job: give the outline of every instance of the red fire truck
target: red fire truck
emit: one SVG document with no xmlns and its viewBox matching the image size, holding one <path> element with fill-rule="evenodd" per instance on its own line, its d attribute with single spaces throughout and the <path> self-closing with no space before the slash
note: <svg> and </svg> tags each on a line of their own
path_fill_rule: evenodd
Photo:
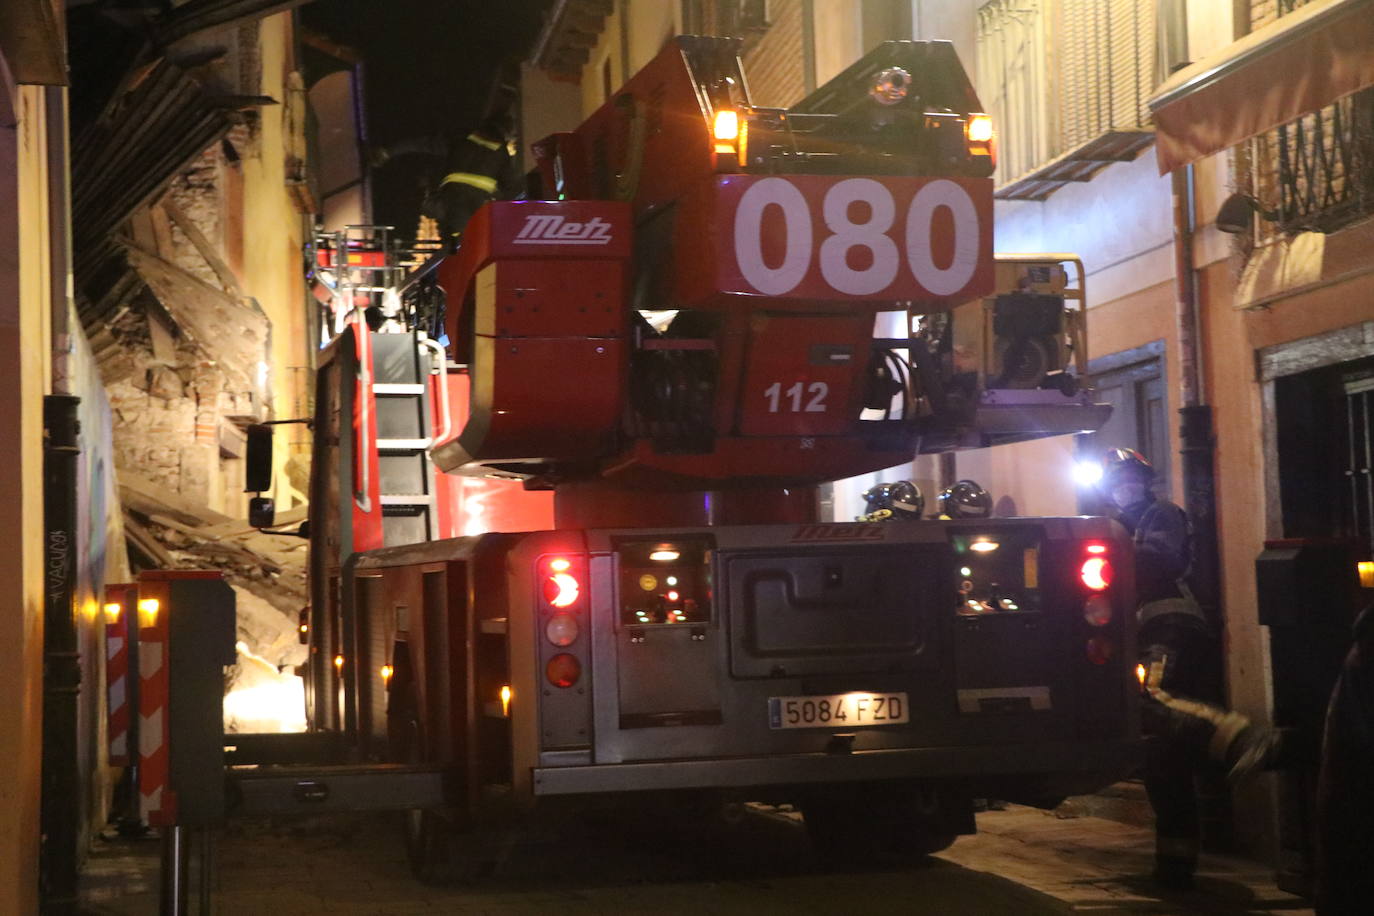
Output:
<svg viewBox="0 0 1374 916">
<path fill-rule="evenodd" d="M 785 110 L 753 106 L 732 38 L 678 37 L 579 128 L 540 141 L 529 199 L 492 203 L 474 216 L 457 251 L 410 279 L 397 307 L 368 324 L 361 310 L 321 355 L 310 504 L 309 717 L 314 730 L 338 738 L 351 762 L 431 777 L 431 794 L 380 793 L 413 811 L 408 842 L 417 874 L 433 878 L 455 863 L 458 836 L 489 813 L 643 796 L 796 804 L 823 849 L 934 851 L 973 829 L 971 799 L 986 796 L 1043 805 L 1118 779 L 1134 757 L 1131 545 L 1118 525 L 1092 517 L 831 523 L 818 517 L 818 485 L 910 462 L 917 455 L 1092 430 L 1108 415 L 1086 389 L 1081 267 L 1069 256 L 993 258 L 992 128 L 948 42 L 886 42 L 797 105 Z"/>
</svg>

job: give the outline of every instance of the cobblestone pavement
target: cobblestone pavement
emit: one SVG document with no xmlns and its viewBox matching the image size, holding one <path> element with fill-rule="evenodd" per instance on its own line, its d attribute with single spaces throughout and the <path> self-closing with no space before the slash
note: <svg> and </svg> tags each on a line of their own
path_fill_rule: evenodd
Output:
<svg viewBox="0 0 1374 916">
<path fill-rule="evenodd" d="M 395 818 L 345 816 L 297 821 L 242 820 L 217 835 L 213 890 L 214 912 L 223 916 L 321 914 L 520 916 L 524 914 L 851 914 L 922 913 L 1032 916 L 1063 912 L 1309 916 L 1306 902 L 1277 890 L 1264 866 L 1224 857 L 1206 856 L 1195 891 L 1163 897 L 1147 880 L 1153 838 L 1148 830 L 1093 817 L 1059 818 L 1042 811 L 1013 807 L 978 815 L 980 834 L 962 838 L 946 853 L 912 865 L 837 868 L 815 859 L 794 814 L 757 810 L 739 824 L 707 831 L 667 833 L 645 823 L 553 828 L 522 839 L 498 874 L 476 885 L 457 888 L 426 888 L 409 875 Z M 84 916 L 140 916 L 157 912 L 157 842 L 121 841 L 100 845 L 86 868 L 82 900 Z"/>
</svg>

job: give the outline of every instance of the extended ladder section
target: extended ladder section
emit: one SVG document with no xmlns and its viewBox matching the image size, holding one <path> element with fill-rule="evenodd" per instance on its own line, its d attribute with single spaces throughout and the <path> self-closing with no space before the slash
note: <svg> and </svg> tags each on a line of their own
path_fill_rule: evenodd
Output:
<svg viewBox="0 0 1374 916">
<path fill-rule="evenodd" d="M 379 491 L 383 520 L 384 545 L 389 547 L 431 540 L 438 536 L 437 527 L 434 470 L 427 451 L 433 442 L 428 380 L 436 360 L 443 360 L 442 352 L 415 333 L 371 333 L 373 363 L 371 379 L 376 415 L 376 446 L 378 453 Z"/>
</svg>

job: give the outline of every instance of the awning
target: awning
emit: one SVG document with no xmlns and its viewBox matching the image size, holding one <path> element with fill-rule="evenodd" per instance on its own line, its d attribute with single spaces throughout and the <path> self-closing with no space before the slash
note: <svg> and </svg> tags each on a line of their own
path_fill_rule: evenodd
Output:
<svg viewBox="0 0 1374 916">
<path fill-rule="evenodd" d="M 1168 79 L 1148 102 L 1157 127 L 1157 156 L 1161 174 L 1227 148 L 1374 84 L 1374 0 L 1315 0 L 1227 46 L 1223 51 L 1190 65 Z"/>
</svg>

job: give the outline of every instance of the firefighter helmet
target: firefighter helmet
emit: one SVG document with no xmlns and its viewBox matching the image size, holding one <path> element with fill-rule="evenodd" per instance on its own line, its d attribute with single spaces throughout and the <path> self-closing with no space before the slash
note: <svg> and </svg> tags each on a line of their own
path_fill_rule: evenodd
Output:
<svg viewBox="0 0 1374 916">
<path fill-rule="evenodd" d="M 924 497 L 918 485 L 908 480 L 902 480 L 890 483 L 880 483 L 870 488 L 863 494 L 866 504 L 866 511 L 871 515 L 881 510 L 888 510 L 891 517 L 901 520 L 920 520 L 924 511 Z"/>
<path fill-rule="evenodd" d="M 991 516 L 993 505 L 991 495 L 974 480 L 963 479 L 944 489 L 939 496 L 939 509 L 941 515 L 952 519 L 975 518 L 986 518 Z"/>
<path fill-rule="evenodd" d="M 1138 476 L 1147 486 L 1153 479 L 1155 475 L 1153 465 L 1139 452 L 1130 448 L 1114 447 L 1107 450 L 1104 454 L 1102 466 L 1103 472 L 1101 480 L 1104 488 L 1108 490 L 1122 482 L 1126 475 Z"/>
</svg>

